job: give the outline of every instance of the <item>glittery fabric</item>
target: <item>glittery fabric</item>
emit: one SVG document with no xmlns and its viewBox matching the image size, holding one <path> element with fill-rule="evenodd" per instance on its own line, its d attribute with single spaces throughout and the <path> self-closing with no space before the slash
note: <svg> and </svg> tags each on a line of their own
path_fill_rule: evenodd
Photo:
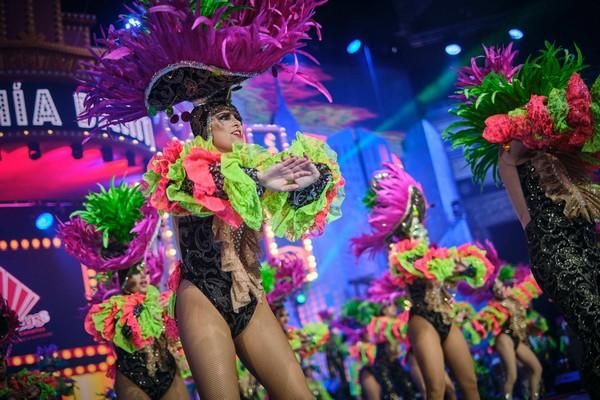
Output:
<svg viewBox="0 0 600 400">
<path fill-rule="evenodd" d="M 187 279 L 199 288 L 221 314 L 229 326 L 233 337 L 237 337 L 242 332 L 249 322 L 257 305 L 257 298 L 252 298 L 250 302 L 234 313 L 231 292 L 234 284 L 232 274 L 223 270 L 222 265 L 221 244 L 216 239 L 213 232 L 213 217 L 202 218 L 193 216 L 187 216 L 179 219 L 179 239 L 182 261 L 181 267 L 183 279 Z M 238 249 L 241 244 L 234 244 Z"/>
<path fill-rule="evenodd" d="M 518 167 L 520 181 L 532 221 L 527 225 L 526 230 L 532 272 L 543 291 L 556 303 L 563 313 L 569 325 L 578 336 L 583 345 L 585 353 L 583 359 L 582 374 L 592 398 L 600 398 L 600 290 L 599 285 L 600 257 L 594 225 L 581 218 L 567 218 L 563 212 L 564 204 L 556 204 L 546 196 L 540 186 L 535 167 L 528 161 Z"/>
<path fill-rule="evenodd" d="M 504 324 L 503 327 L 503 332 L 510 335 L 514 343 L 516 348 L 519 342 L 525 342 L 527 338 L 527 333 L 526 310 L 515 301 L 509 298 L 501 302 L 502 306 L 506 307 L 510 314 L 510 316 Z"/>
<path fill-rule="evenodd" d="M 365 366 L 364 371 L 372 374 L 381 388 L 380 400 L 411 400 L 416 399 L 415 391 L 412 384 L 410 376 L 402 367 L 398 362 L 393 362 L 381 360 L 377 360 L 373 366 Z"/>
<path fill-rule="evenodd" d="M 116 366 L 118 371 L 143 390 L 151 400 L 160 400 L 168 391 L 174 379 L 176 372 L 176 363 L 174 358 L 168 350 L 164 340 L 157 340 L 154 345 L 144 350 L 137 351 L 133 353 L 129 353 L 115 346 L 117 358 Z"/>
<path fill-rule="evenodd" d="M 423 280 L 417 280 L 407 288 L 411 299 L 412 304 L 410 310 L 410 316 L 418 315 L 428 321 L 438 333 L 442 343 L 446 340 L 450 332 L 452 321 L 452 315 L 451 296 L 448 295 L 442 286 L 434 287 L 431 282 Z"/>
<path fill-rule="evenodd" d="M 316 200 L 322 193 L 325 189 L 328 182 L 332 179 L 332 175 L 328 167 L 324 164 L 315 164 L 320 173 L 319 179 L 314 183 L 303 189 L 294 191 L 289 193 L 288 201 L 293 207 L 298 208 L 302 207 Z"/>
</svg>

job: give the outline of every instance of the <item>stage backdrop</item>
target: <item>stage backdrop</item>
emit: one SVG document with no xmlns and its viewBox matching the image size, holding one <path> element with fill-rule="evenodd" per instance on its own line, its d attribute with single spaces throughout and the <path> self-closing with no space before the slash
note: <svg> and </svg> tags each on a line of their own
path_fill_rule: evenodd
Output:
<svg viewBox="0 0 600 400">
<path fill-rule="evenodd" d="M 106 371 L 114 360 L 107 345 L 95 343 L 83 328 L 86 286 L 94 282 L 93 271 L 89 271 L 66 253 L 60 240 L 56 236 L 56 222 L 46 230 L 36 229 L 35 218 L 43 212 L 48 212 L 57 218 L 66 219 L 72 210 L 71 206 L 53 207 L 0 207 L 0 219 L 2 223 L 0 234 L 0 293 L 17 312 L 22 322 L 21 339 L 13 348 L 9 363 L 11 369 L 46 367 L 59 370 L 65 376 L 78 376 Z M 45 355 L 45 361 L 40 361 L 40 355 Z"/>
</svg>

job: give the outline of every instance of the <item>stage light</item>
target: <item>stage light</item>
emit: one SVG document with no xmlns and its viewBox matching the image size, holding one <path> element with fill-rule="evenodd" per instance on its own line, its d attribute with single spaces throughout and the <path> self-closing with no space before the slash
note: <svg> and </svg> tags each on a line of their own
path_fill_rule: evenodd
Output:
<svg viewBox="0 0 600 400">
<path fill-rule="evenodd" d="M 304 304 L 306 301 L 306 296 L 302 291 L 301 293 L 297 294 L 295 299 L 297 304 Z"/>
<path fill-rule="evenodd" d="M 519 40 L 523 38 L 524 34 L 521 30 L 516 28 L 513 28 L 508 31 L 509 36 L 514 40 Z"/>
<path fill-rule="evenodd" d="M 354 39 L 348 44 L 346 49 L 348 54 L 353 54 L 359 51 L 362 46 L 362 44 L 361 40 L 357 39 Z"/>
<path fill-rule="evenodd" d="M 128 29 L 135 28 L 141 26 L 141 22 L 137 18 L 131 17 L 130 17 L 125 25 L 125 28 Z"/>
<path fill-rule="evenodd" d="M 54 219 L 53 215 L 47 212 L 44 212 L 37 217 L 35 223 L 36 227 L 40 230 L 45 230 L 51 227 L 54 221 Z"/>
<path fill-rule="evenodd" d="M 83 156 L 83 147 L 81 143 L 73 143 L 70 145 L 71 149 L 72 157 L 75 159 L 81 159 Z"/>
<path fill-rule="evenodd" d="M 108 145 L 105 145 L 101 147 L 101 152 L 103 161 L 105 162 L 109 162 L 113 161 L 113 152 L 112 147 Z"/>
<path fill-rule="evenodd" d="M 36 160 L 40 158 L 41 156 L 41 150 L 39 142 L 29 142 L 28 145 L 28 154 L 30 159 L 32 160 Z"/>
<path fill-rule="evenodd" d="M 450 44 L 445 47 L 445 51 L 448 55 L 452 55 L 452 56 L 460 54 L 462 50 L 461 46 L 457 44 L 453 43 L 454 44 Z"/>
</svg>

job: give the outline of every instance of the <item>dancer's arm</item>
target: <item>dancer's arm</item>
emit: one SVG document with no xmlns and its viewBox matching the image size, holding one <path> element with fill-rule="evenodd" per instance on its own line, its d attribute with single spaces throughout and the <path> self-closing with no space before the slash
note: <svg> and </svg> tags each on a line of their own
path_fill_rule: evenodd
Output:
<svg viewBox="0 0 600 400">
<path fill-rule="evenodd" d="M 512 141 L 508 151 L 502 149 L 499 158 L 499 173 L 512 205 L 523 228 L 529 223 L 530 217 L 525 199 L 518 175 L 517 166 L 527 160 L 528 153 L 523 144 L 517 141 Z"/>
</svg>

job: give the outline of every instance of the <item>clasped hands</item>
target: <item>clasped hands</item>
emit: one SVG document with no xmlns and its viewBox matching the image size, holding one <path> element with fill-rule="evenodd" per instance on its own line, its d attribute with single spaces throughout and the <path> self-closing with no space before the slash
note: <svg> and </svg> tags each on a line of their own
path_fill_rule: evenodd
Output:
<svg viewBox="0 0 600 400">
<path fill-rule="evenodd" d="M 320 174 L 314 163 L 305 157 L 290 156 L 267 169 L 263 171 L 259 171 L 257 175 L 260 184 L 267 189 L 276 192 L 289 192 L 304 189 L 319 180 Z"/>
</svg>

